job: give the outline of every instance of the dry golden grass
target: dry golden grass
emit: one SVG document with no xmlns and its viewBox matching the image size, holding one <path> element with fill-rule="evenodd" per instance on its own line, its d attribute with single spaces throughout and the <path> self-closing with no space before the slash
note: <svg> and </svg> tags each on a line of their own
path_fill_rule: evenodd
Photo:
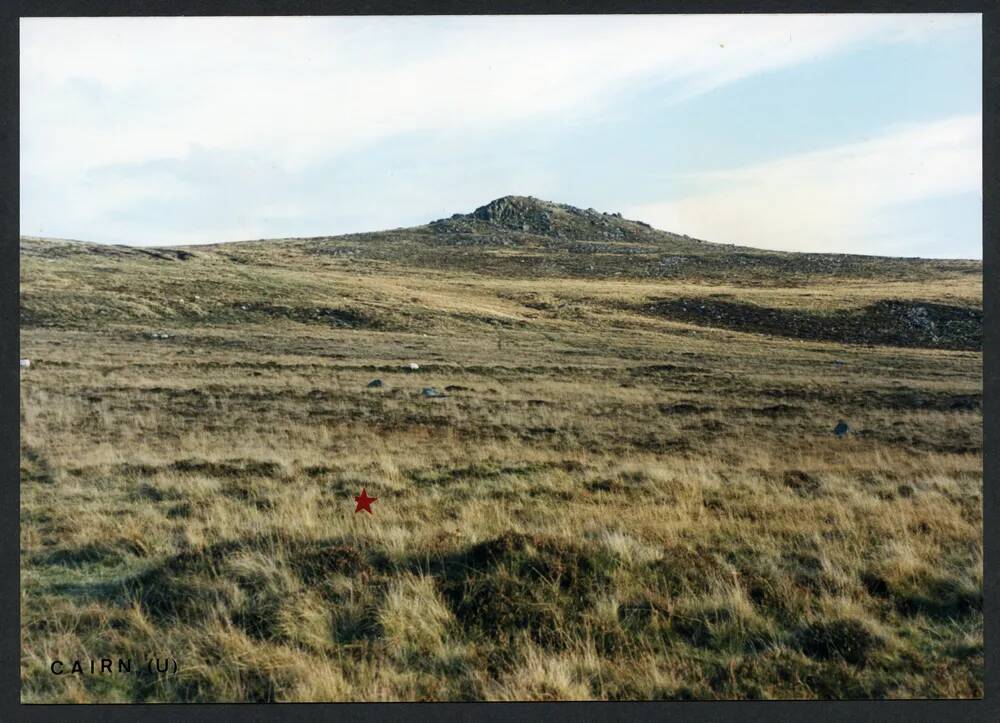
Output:
<svg viewBox="0 0 1000 723">
<path fill-rule="evenodd" d="M 226 263 L 221 256 L 183 263 L 26 259 L 21 287 L 35 321 L 22 328 L 22 354 L 34 362 L 22 375 L 22 697 L 23 701 L 486 700 L 709 698 L 969 697 L 982 695 L 981 353 L 837 345 L 693 326 L 635 313 L 628 305 L 651 297 L 729 295 L 766 306 L 827 309 L 891 297 L 968 304 L 981 298 L 980 279 L 946 276 L 930 282 L 820 282 L 793 288 L 591 279 L 502 279 L 319 259 L 309 267 L 276 253 L 270 266 Z M 177 658 L 177 675 L 53 676 L 50 661 L 158 655 Z M 379 322 L 341 326 L 242 312 L 238 304 L 259 302 L 363 309 Z M 378 499 L 373 517 L 352 512 L 362 485 Z M 420 397 L 424 386 L 454 387 L 443 400 Z M 830 432 L 841 417 L 856 430 L 843 440 Z"/>
</svg>

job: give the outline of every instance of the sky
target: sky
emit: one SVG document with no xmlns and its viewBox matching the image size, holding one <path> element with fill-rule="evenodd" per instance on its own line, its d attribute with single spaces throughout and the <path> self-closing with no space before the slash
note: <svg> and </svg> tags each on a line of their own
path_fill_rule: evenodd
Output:
<svg viewBox="0 0 1000 723">
<path fill-rule="evenodd" d="M 501 195 L 524 195 L 611 212 L 705 240 L 775 249 L 951 258 L 982 258 L 981 17 L 970 14 L 851 15 L 191 18 L 21 18 L 20 142 L 21 234 L 110 243 L 165 245 L 338 234 L 410 226 L 474 209 Z"/>
</svg>

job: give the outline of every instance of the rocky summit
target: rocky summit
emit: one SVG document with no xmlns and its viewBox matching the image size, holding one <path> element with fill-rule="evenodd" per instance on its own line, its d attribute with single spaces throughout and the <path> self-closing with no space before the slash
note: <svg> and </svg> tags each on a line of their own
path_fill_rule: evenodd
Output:
<svg viewBox="0 0 1000 723">
<path fill-rule="evenodd" d="M 512 196 L 498 198 L 477 208 L 471 213 L 454 215 L 450 218 L 431 222 L 433 227 L 443 230 L 465 230 L 489 227 L 496 229 L 560 238 L 577 239 L 650 240 L 660 237 L 671 238 L 686 238 L 654 229 L 644 222 L 624 219 L 620 213 L 599 212 L 591 208 L 585 210 L 566 204 L 553 203 L 528 196 Z"/>
</svg>

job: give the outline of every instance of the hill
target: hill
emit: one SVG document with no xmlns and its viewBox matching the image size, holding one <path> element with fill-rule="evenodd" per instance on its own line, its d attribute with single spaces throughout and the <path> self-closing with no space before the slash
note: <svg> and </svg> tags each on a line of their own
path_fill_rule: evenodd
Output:
<svg viewBox="0 0 1000 723">
<path fill-rule="evenodd" d="M 93 265 L 103 274 L 112 274 L 130 263 L 148 264 L 151 285 L 169 279 L 173 294 L 161 293 L 154 304 L 130 296 L 124 287 L 110 293 L 99 283 L 87 283 L 88 298 L 59 298 L 77 293 L 71 284 L 48 290 L 44 299 L 28 287 L 22 295 L 22 325 L 75 325 L 84 321 L 58 309 L 91 309 L 90 319 L 102 322 L 181 319 L 189 322 L 282 317 L 307 323 L 370 324 L 401 328 L 410 323 L 405 308 L 364 310 L 349 305 L 320 303 L 292 276 L 277 301 L 266 289 L 250 294 L 241 281 L 250 269 L 311 273 L 333 272 L 369 274 L 399 269 L 408 274 L 457 273 L 492 279 L 587 279 L 670 284 L 675 293 L 665 297 L 650 294 L 618 308 L 702 326 L 791 336 L 796 338 L 937 348 L 978 349 L 981 344 L 982 311 L 977 287 L 982 275 L 982 262 L 780 252 L 716 244 L 670 233 L 619 216 L 520 196 L 506 196 L 472 211 L 417 227 L 334 237 L 267 240 L 171 248 L 112 246 L 74 241 L 22 238 L 22 258 L 62 262 L 75 267 Z M 887 291 L 874 297 L 833 292 L 843 285 L 875 285 Z M 192 302 L 203 275 L 211 278 L 220 295 Z M 824 300 L 798 290 L 819 284 L 829 285 Z M 703 292 L 686 295 L 676 293 L 685 284 L 696 284 Z M 187 267 L 167 270 L 154 262 L 187 262 Z M 704 289 L 718 287 L 709 300 L 701 299 Z M 534 312 L 546 312 L 545 302 L 535 302 Z M 614 306 L 617 302 L 605 298 L 598 306 Z"/>
</svg>

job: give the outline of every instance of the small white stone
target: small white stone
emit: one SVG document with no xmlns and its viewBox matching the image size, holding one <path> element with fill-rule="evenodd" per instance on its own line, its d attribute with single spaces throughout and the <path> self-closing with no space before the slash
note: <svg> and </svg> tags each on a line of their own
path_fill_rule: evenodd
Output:
<svg viewBox="0 0 1000 723">
<path fill-rule="evenodd" d="M 31 364 L 31 363 L 30 359 L 20 359 L 20 367 L 23 368 L 30 368 Z"/>
<path fill-rule="evenodd" d="M 419 369 L 419 365 L 414 362 L 410 362 L 412 363 L 409 363 L 408 367 L 411 371 L 415 371 Z"/>
</svg>

